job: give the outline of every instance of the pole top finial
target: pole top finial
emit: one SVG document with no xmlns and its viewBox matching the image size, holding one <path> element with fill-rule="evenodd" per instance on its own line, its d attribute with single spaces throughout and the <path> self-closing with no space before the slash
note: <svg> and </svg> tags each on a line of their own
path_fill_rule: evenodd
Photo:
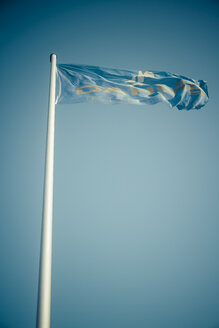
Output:
<svg viewBox="0 0 219 328">
<path fill-rule="evenodd" d="M 55 53 L 51 53 L 50 56 L 50 63 L 52 59 L 52 57 L 53 55 L 57 57 Z"/>
</svg>

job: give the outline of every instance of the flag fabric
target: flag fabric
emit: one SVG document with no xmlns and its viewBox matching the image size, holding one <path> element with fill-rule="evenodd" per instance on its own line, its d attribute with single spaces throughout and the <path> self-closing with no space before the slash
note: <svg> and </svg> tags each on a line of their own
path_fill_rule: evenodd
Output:
<svg viewBox="0 0 219 328">
<path fill-rule="evenodd" d="M 63 104 L 86 102 L 92 101 L 112 104 L 116 103 L 139 104 L 155 104 L 162 101 L 167 103 L 172 107 L 176 106 L 179 110 L 184 109 L 188 110 L 193 109 L 199 109 L 207 103 L 208 99 L 208 93 L 206 81 L 201 80 L 196 80 L 183 76 L 166 72 L 154 71 L 146 71 L 128 70 L 105 68 L 94 66 L 57 64 L 57 80 L 56 103 Z"/>
</svg>

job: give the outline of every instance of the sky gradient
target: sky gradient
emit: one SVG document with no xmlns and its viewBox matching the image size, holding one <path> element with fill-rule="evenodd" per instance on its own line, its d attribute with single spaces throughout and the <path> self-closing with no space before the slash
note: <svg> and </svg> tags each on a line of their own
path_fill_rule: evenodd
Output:
<svg viewBox="0 0 219 328">
<path fill-rule="evenodd" d="M 0 11 L 1 49 L 0 54 L 1 66 L 0 147 L 1 151 L 0 172 L 0 328 L 35 328 L 36 317 L 45 153 L 50 64 L 49 55 L 54 52 L 58 57 L 58 63 L 87 64 L 115 68 L 166 71 L 208 81 L 209 103 L 199 111 L 182 111 L 170 109 L 164 102 L 153 106 L 86 104 L 56 106 L 53 254 L 52 293 L 52 328 L 219 328 L 219 239 L 219 173 L 219 113 L 218 109 L 219 1 L 140 1 L 48 1 L 28 2 L 15 0 L 1 3 Z"/>
</svg>

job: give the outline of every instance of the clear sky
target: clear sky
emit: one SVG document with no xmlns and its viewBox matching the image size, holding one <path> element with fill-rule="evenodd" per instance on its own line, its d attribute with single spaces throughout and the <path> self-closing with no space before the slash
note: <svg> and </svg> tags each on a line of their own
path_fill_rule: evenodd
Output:
<svg viewBox="0 0 219 328">
<path fill-rule="evenodd" d="M 35 326 L 36 316 L 42 205 L 50 63 L 49 56 L 52 51 L 58 55 L 58 63 L 85 64 L 126 69 L 166 71 L 208 81 L 210 102 L 200 111 L 179 111 L 161 103 L 153 106 L 86 104 L 56 106 L 54 214 L 52 297 L 52 328 L 219 328 L 219 173 L 219 112 L 218 108 L 219 44 L 219 1 L 112 0 L 108 1 L 1 1 L 0 14 L 0 60 L 1 64 L 0 149 L 0 328 L 30 328 Z"/>
</svg>

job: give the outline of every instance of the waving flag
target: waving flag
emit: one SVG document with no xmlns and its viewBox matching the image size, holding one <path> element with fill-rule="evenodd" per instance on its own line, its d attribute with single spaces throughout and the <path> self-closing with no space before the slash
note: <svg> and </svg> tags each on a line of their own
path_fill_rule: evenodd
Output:
<svg viewBox="0 0 219 328">
<path fill-rule="evenodd" d="M 75 103 L 91 101 L 97 101 L 105 103 L 113 103 L 154 104 L 161 101 L 167 102 L 171 107 L 175 106 L 179 109 L 198 109 L 204 106 L 208 100 L 207 84 L 201 80 L 197 81 L 186 77 L 164 72 L 146 71 L 136 71 L 102 68 L 93 66 L 77 65 L 56 65 L 56 54 L 50 54 L 50 60 L 51 64 L 48 120 L 46 158 L 44 190 L 44 198 L 41 241 L 40 265 L 37 310 L 37 328 L 50 327 L 51 307 L 51 281 L 52 259 L 52 232 L 53 210 L 53 181 L 54 159 L 55 116 L 55 104 L 60 103 Z"/>
<path fill-rule="evenodd" d="M 180 75 L 156 71 L 139 71 L 104 68 L 95 66 L 59 64 L 57 67 L 57 80 L 56 103 L 62 103 L 66 104 L 92 101 L 106 103 L 152 104 L 163 101 L 167 103 L 172 107 L 176 106 L 179 109 L 199 109 L 207 103 L 208 99 L 208 92 L 206 83 L 202 80 L 197 81 Z"/>
</svg>

